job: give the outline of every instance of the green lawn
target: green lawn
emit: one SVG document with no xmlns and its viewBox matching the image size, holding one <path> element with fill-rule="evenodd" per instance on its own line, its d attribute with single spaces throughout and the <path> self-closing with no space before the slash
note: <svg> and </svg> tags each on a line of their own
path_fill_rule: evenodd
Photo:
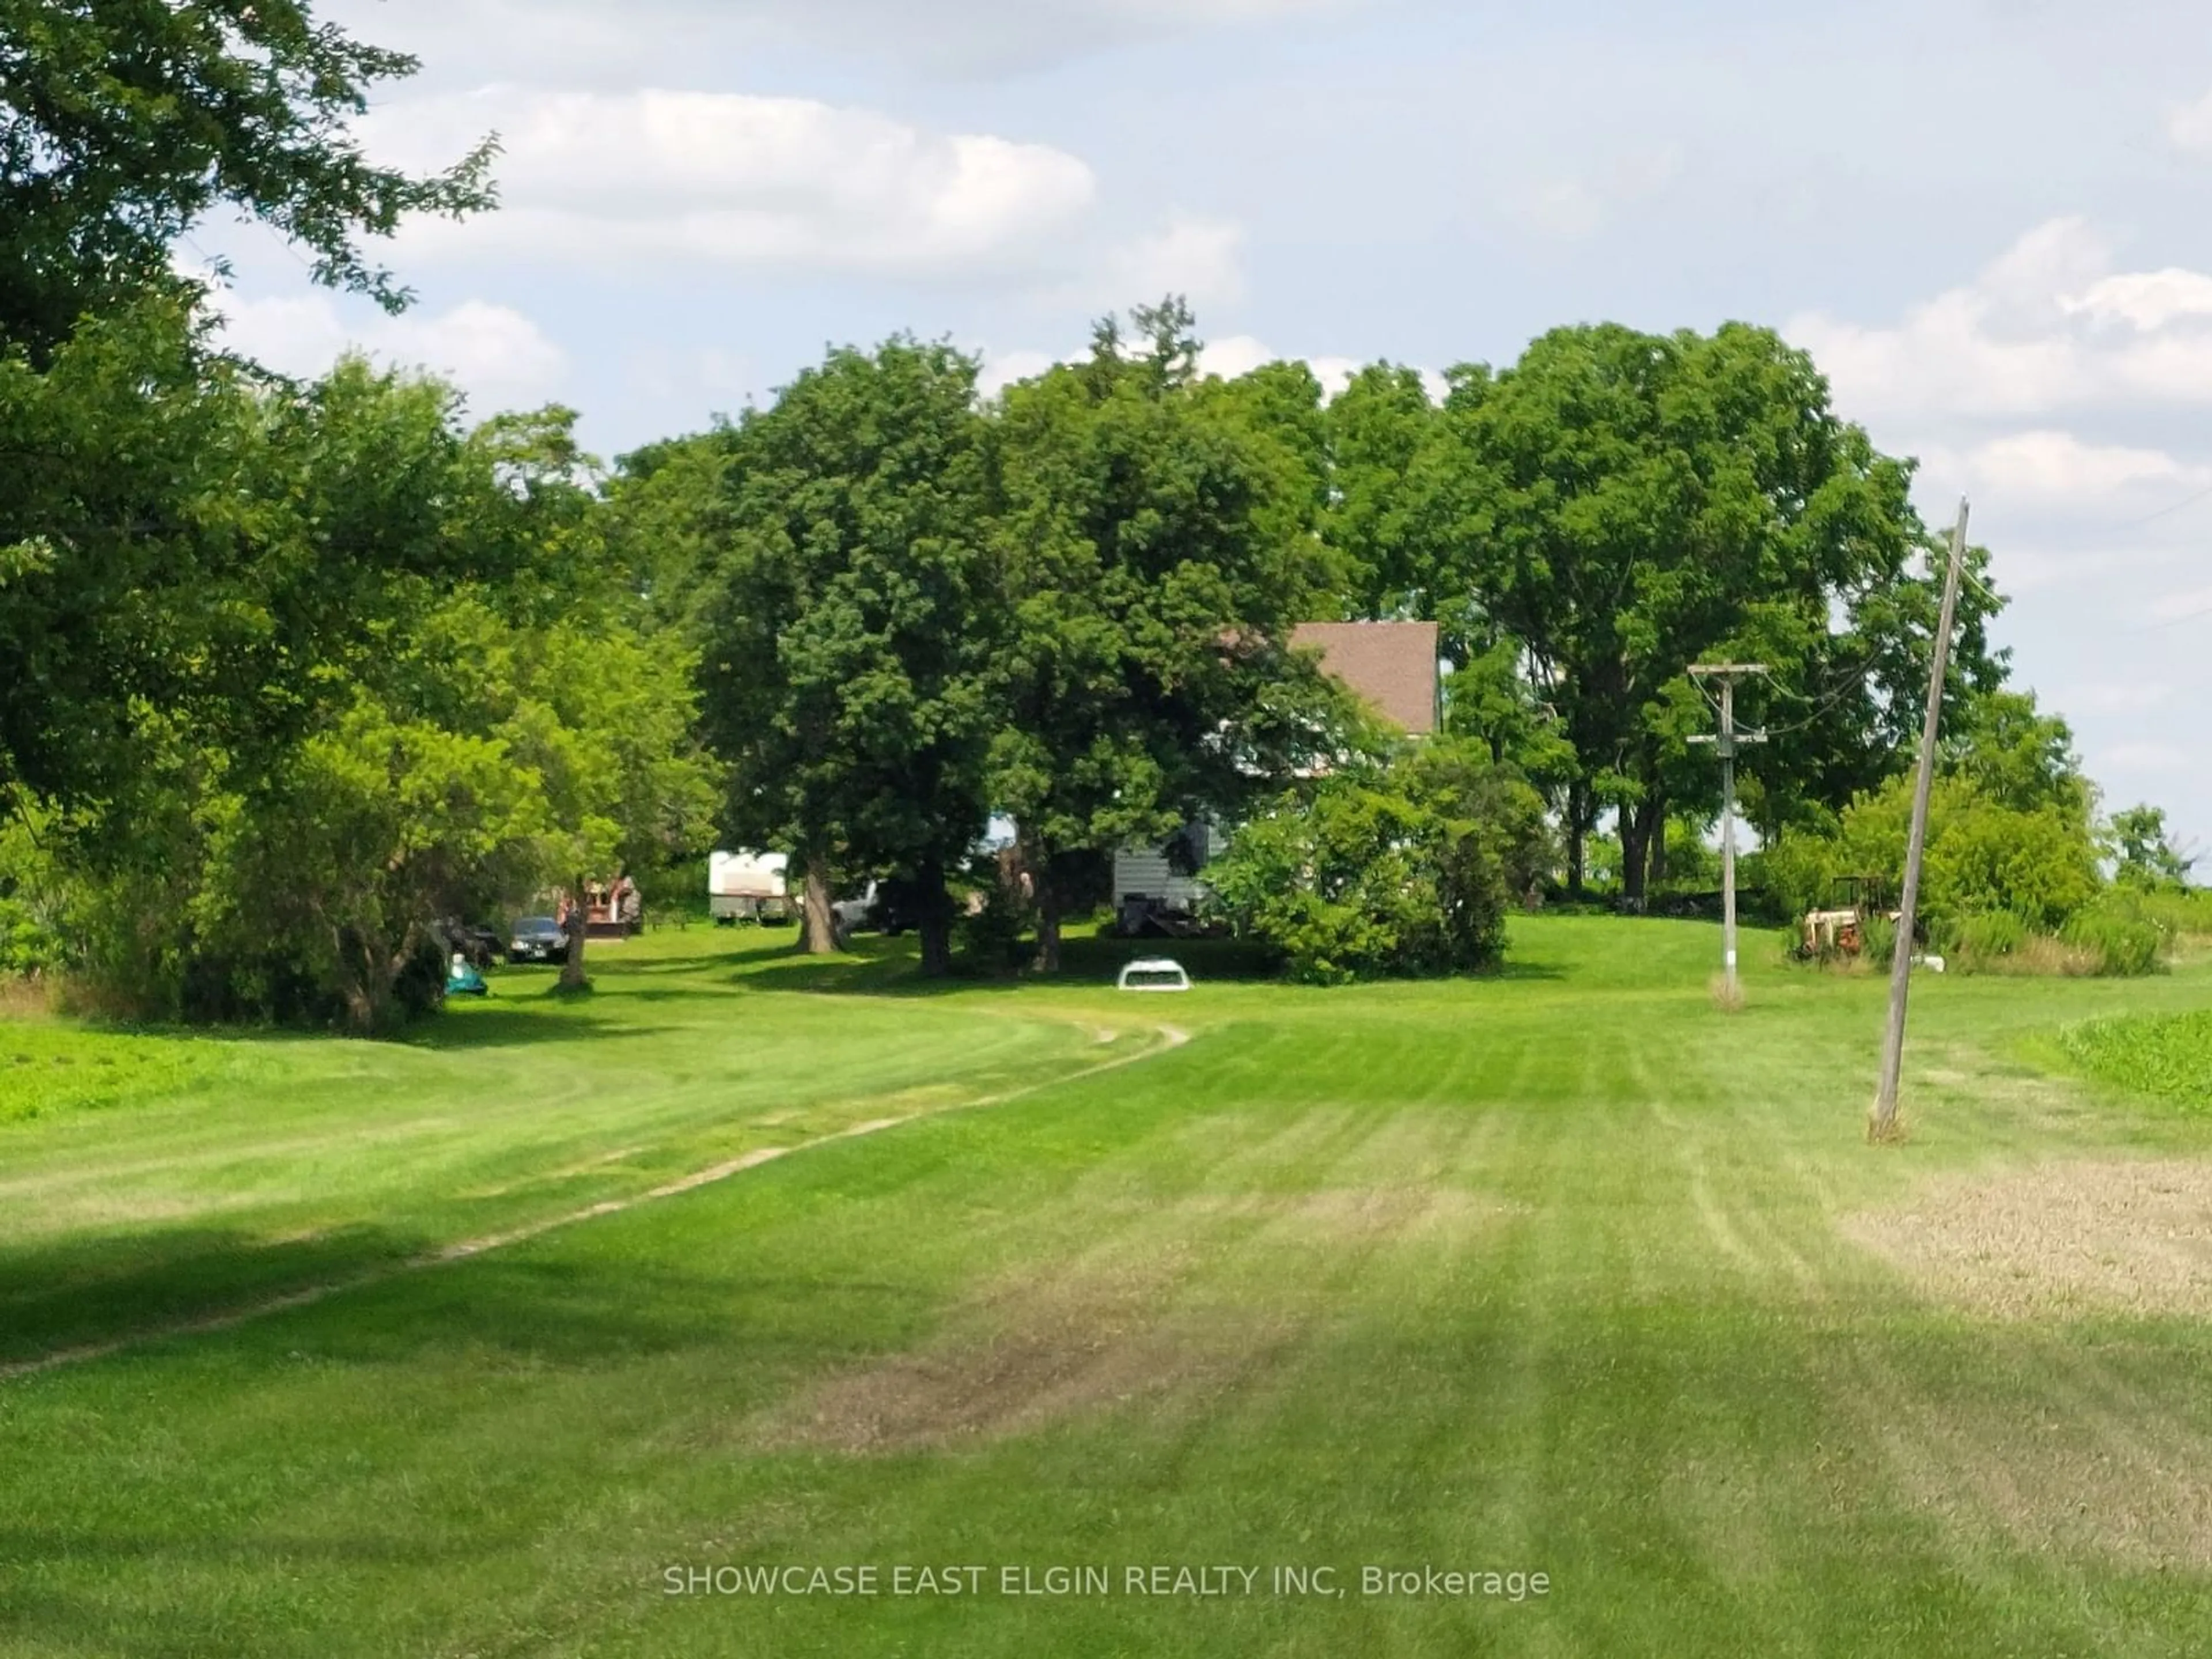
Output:
<svg viewBox="0 0 2212 1659">
<path fill-rule="evenodd" d="M 412 1045 L 182 1038 L 0 1024 L 0 1653 L 16 1655 L 1368 1654 L 2188 1655 L 2212 1649 L 2212 1115 L 2075 1074 L 2060 1031 L 2081 1019 L 2212 1006 L 2212 970 L 2136 981 L 1920 981 L 1904 1148 L 1862 1144 L 1883 985 L 1753 960 L 1745 1013 L 1711 1006 L 1716 931 L 1692 924 L 1536 918 L 1516 924 L 1511 971 L 1486 981 L 1313 992 L 1209 975 L 1185 997 L 1116 996 L 1101 951 L 1065 983 L 923 992 L 893 957 L 810 965 L 762 939 L 696 928 L 597 952 L 598 996 L 562 1006 L 522 972 Z M 1363 1569 L 1544 1574 L 1525 1593 L 1364 1594 Z M 874 1595 L 749 1593 L 745 1567 L 872 1569 Z M 1056 1567 L 1106 1594 L 1041 1595 Z"/>
</svg>

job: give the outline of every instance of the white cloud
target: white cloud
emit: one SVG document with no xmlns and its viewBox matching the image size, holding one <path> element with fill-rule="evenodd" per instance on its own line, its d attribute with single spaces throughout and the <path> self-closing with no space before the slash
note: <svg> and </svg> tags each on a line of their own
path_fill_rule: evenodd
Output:
<svg viewBox="0 0 2212 1659">
<path fill-rule="evenodd" d="M 2212 468 L 2185 464 L 2161 450 L 2089 443 L 2063 430 L 2033 429 L 1992 439 L 1963 452 L 1935 449 L 1923 457 L 1929 470 L 1944 477 L 1962 478 L 1972 492 L 1988 492 L 2022 504 L 2100 505 L 2145 485 L 2159 485 L 2169 495 L 2175 486 L 2202 487 L 2212 483 Z"/>
<path fill-rule="evenodd" d="M 1914 307 L 1892 326 L 1863 325 L 1816 312 L 1792 319 L 1785 331 L 1813 355 L 1832 384 L 1839 408 L 1852 417 L 1882 415 L 1927 420 L 1948 416 L 2038 416 L 2067 409 L 2118 407 L 2149 401 L 2181 404 L 2212 404 L 2212 276 L 2172 267 L 2142 273 L 2113 273 L 2109 247 L 2085 221 L 2067 217 L 2037 227 L 1970 283 Z"/>
<path fill-rule="evenodd" d="M 1199 363 L 1201 372 L 1231 379 L 1281 358 L 1285 356 L 1251 335 L 1237 335 L 1206 343 Z M 1303 360 L 1322 386 L 1324 400 L 1332 400 L 1346 389 L 1353 377 L 1368 365 L 1368 361 L 1343 356 L 1309 356 Z M 1449 389 L 1443 375 L 1437 371 L 1424 369 L 1418 371 L 1431 399 L 1440 403 Z"/>
<path fill-rule="evenodd" d="M 401 233 L 410 258 L 520 256 L 625 266 L 667 260 L 805 270 L 969 276 L 1045 264 L 1093 204 L 1097 180 L 1082 160 L 1052 147 L 989 136 L 934 134 L 878 112 L 799 99 L 653 89 L 606 94 L 493 87 L 473 94 L 416 100 L 381 108 L 362 124 L 364 140 L 380 158 L 414 167 L 437 161 L 486 130 L 500 133 L 501 210 L 462 223 L 419 220 Z"/>
<path fill-rule="evenodd" d="M 2200 155 L 2212 152 L 2212 92 L 2189 104 L 2175 107 L 2169 112 L 2165 128 L 2172 146 L 2185 153 Z"/>
<path fill-rule="evenodd" d="M 760 388 L 757 367 L 744 356 L 716 346 L 684 349 L 653 346 L 629 352 L 623 362 L 624 377 L 631 392 L 659 403 L 705 397 L 729 413 Z"/>
<path fill-rule="evenodd" d="M 1200 374 L 1233 380 L 1285 356 L 1257 337 L 1241 333 L 1204 343 L 1197 362 Z M 985 351 L 979 383 L 985 396 L 994 395 L 1007 386 L 1040 374 L 1069 357 L 1036 350 Z M 1321 356 L 1304 359 L 1321 385 L 1324 399 L 1333 399 L 1345 390 L 1353 375 L 1366 365 L 1360 360 L 1346 356 Z M 1442 375 L 1424 370 L 1421 375 L 1432 397 L 1440 401 L 1445 389 Z"/>
<path fill-rule="evenodd" d="M 1365 365 L 1354 358 L 1334 356 L 1322 356 L 1307 358 L 1308 364 L 1322 386 L 1325 397 L 1333 399 L 1346 389 L 1352 380 Z M 1430 377 L 1424 372 L 1425 384 Z"/>
<path fill-rule="evenodd" d="M 2080 296 L 2067 302 L 2067 309 L 2100 321 L 2124 322 L 2141 331 L 2156 331 L 2180 319 L 2212 315 L 2212 276 L 2172 267 L 2154 272 L 2125 274 L 2097 280 Z"/>
<path fill-rule="evenodd" d="M 984 349 L 978 388 L 985 397 L 994 396 L 1012 384 L 1038 376 L 1058 364 L 1075 361 L 1075 355 L 1024 349 L 1000 352 Z M 1197 364 L 1201 374 L 1234 379 L 1275 360 L 1279 356 L 1254 337 L 1242 334 L 1204 343 Z"/>
<path fill-rule="evenodd" d="M 2106 544 L 2101 532 L 2095 545 L 2064 547 L 2022 546 L 2015 539 L 2005 538 L 1994 550 L 1999 586 L 2014 598 L 2039 590 L 2077 587 L 2094 583 L 2101 592 L 2109 592 L 2116 581 L 2132 586 L 2140 575 L 2173 565 L 2179 557 L 2173 548 L 2115 547 Z"/>
<path fill-rule="evenodd" d="M 1231 305 L 1242 301 L 1245 291 L 1243 261 L 1245 232 L 1241 225 L 1223 220 L 1178 214 L 1160 231 L 1141 235 L 1110 252 L 1094 282 L 1084 285 L 1092 303 L 1116 307 L 1152 302 L 1169 294 L 1182 295 L 1201 311 L 1208 305 Z"/>
<path fill-rule="evenodd" d="M 1237 335 L 1206 343 L 1200 353 L 1198 365 L 1201 373 L 1233 380 L 1278 359 L 1279 355 L 1256 338 L 1249 335 Z"/>
<path fill-rule="evenodd" d="M 1579 179 L 1565 178 L 1542 181 L 1528 188 L 1518 198 L 1516 204 L 1521 216 L 1545 235 L 1564 240 L 1580 240 L 1595 234 L 1605 222 L 1605 204 L 1589 184 Z"/>
<path fill-rule="evenodd" d="M 213 302 L 222 318 L 224 344 L 280 372 L 307 379 L 322 374 L 347 350 L 359 350 L 386 366 L 426 369 L 459 386 L 479 414 L 540 404 L 557 395 L 569 370 L 567 356 L 530 319 L 511 307 L 472 300 L 435 313 L 412 312 L 396 317 L 363 311 L 349 321 L 337 296 L 319 293 L 296 297 L 245 299 L 218 289 Z"/>
<path fill-rule="evenodd" d="M 1064 359 L 1046 352 L 1030 350 L 1018 350 L 1002 353 L 985 351 L 978 380 L 978 389 L 984 397 L 994 397 L 1011 385 L 1040 375 Z"/>
</svg>

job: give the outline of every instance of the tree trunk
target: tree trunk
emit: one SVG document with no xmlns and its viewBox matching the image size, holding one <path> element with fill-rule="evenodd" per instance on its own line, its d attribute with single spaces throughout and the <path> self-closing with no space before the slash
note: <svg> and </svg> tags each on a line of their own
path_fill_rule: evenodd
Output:
<svg viewBox="0 0 2212 1659">
<path fill-rule="evenodd" d="M 349 1035 L 361 1037 L 375 1036 L 379 1022 L 376 1000 L 364 975 L 342 959 L 340 969 L 340 998 L 344 1011 L 345 1028 Z"/>
<path fill-rule="evenodd" d="M 391 981 L 389 974 L 380 979 L 380 954 L 363 931 L 349 926 L 339 931 L 339 988 L 348 1033 L 364 1037 L 375 1036 L 384 1028 Z"/>
<path fill-rule="evenodd" d="M 1570 787 L 1566 811 L 1566 823 L 1568 840 L 1568 888 L 1570 899 L 1579 902 L 1585 896 L 1586 869 L 1586 798 L 1581 785 L 1577 784 Z"/>
<path fill-rule="evenodd" d="M 585 878 L 579 874 L 573 887 L 564 959 L 558 981 L 559 989 L 574 991 L 589 989 L 589 981 L 585 970 L 585 953 L 589 920 L 589 906 L 584 896 L 586 890 Z"/>
<path fill-rule="evenodd" d="M 1664 805 L 1655 795 L 1633 806 L 1624 803 L 1619 811 L 1619 827 L 1622 849 L 1622 898 L 1626 907 L 1640 914 L 1645 907 L 1647 896 L 1647 861 Z"/>
<path fill-rule="evenodd" d="M 1034 966 L 1038 972 L 1057 972 L 1061 965 L 1060 898 L 1054 880 L 1052 855 L 1040 842 L 1018 823 L 1016 841 L 1021 872 L 1028 875 L 1030 900 L 1036 906 L 1037 937 Z"/>
<path fill-rule="evenodd" d="M 920 913 L 916 920 L 921 951 L 921 968 L 925 977 L 934 979 L 947 977 L 951 969 L 952 905 L 942 867 L 927 864 L 917 866 L 914 874 Z"/>
<path fill-rule="evenodd" d="M 838 949 L 835 917 L 831 908 L 831 896 L 827 856 L 814 852 L 805 856 L 803 900 L 802 951 L 806 954 L 832 954 Z"/>
<path fill-rule="evenodd" d="M 1037 945 L 1036 965 L 1039 972 L 1057 973 L 1061 967 L 1061 919 L 1060 896 L 1048 859 L 1041 862 L 1032 872 L 1034 894 L 1037 909 Z"/>
<path fill-rule="evenodd" d="M 1638 811 L 1625 802 L 1617 808 L 1616 831 L 1621 851 L 1619 902 L 1621 908 L 1632 910 L 1640 909 L 1644 900 L 1646 854 L 1648 843 Z"/>
</svg>

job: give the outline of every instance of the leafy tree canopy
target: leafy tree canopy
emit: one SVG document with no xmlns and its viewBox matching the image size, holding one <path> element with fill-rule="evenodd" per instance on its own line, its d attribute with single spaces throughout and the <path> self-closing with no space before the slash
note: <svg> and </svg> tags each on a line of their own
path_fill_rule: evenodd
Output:
<svg viewBox="0 0 2212 1659">
<path fill-rule="evenodd" d="M 810 873 L 810 940 L 828 948 L 827 885 L 831 870 L 905 872 L 924 892 L 924 941 L 933 970 L 948 965 L 951 908 L 945 881 L 985 828 L 985 756 L 1000 714 L 988 678 L 999 634 L 987 537 L 993 470 L 975 391 L 975 363 L 948 346 L 897 338 L 869 353 L 843 349 L 800 375 L 767 410 L 749 414 L 735 433 L 726 470 L 728 543 L 704 600 L 706 731 L 737 779 L 727 826 L 748 845 L 790 848 Z"/>
<path fill-rule="evenodd" d="M 490 139 L 444 172 L 422 178 L 370 162 L 349 129 L 375 86 L 414 74 L 416 59 L 358 42 L 294 0 L 0 0 L 0 343 L 44 359 L 87 314 L 111 313 L 147 290 L 174 286 L 170 263 L 175 241 L 217 208 L 230 207 L 265 223 L 307 252 L 317 279 L 401 308 L 408 292 L 363 252 L 363 239 L 389 235 L 410 213 L 461 214 L 489 206 Z"/>
<path fill-rule="evenodd" d="M 2117 879 L 2124 885 L 2147 890 L 2185 888 L 2197 859 L 2176 843 L 2170 832 L 2164 811 L 2150 805 L 2139 805 L 2114 812 L 2106 830 Z"/>
<path fill-rule="evenodd" d="M 1759 766 L 1765 810 L 1778 825 L 1808 799 L 1838 804 L 1887 774 L 1915 703 L 1911 682 L 1935 608 L 1926 533 L 1909 502 L 1910 466 L 1876 453 L 1861 429 L 1835 417 L 1812 361 L 1766 330 L 1730 324 L 1712 335 L 1651 336 L 1611 325 L 1553 331 L 1503 372 L 1476 365 L 1455 370 L 1430 454 L 1403 469 L 1407 500 L 1397 520 L 1367 512 L 1378 590 L 1413 591 L 1416 573 L 1452 635 L 1487 649 L 1510 639 L 1576 757 L 1564 817 L 1577 840 L 1606 805 L 1620 807 L 1627 890 L 1640 893 L 1651 836 L 1683 790 L 1711 791 L 1711 773 L 1691 770 L 1683 739 L 1705 718 L 1683 682 L 1692 663 L 1718 657 L 1767 661 L 1803 701 Z M 1355 388 L 1367 403 L 1360 428 L 1401 431 L 1419 420 L 1407 384 L 1376 375 Z M 1963 606 L 1960 684 L 1992 682 L 1978 598 Z M 1401 455 L 1403 436 L 1375 447 Z"/>
<path fill-rule="evenodd" d="M 1002 511 L 997 530 L 1010 615 L 996 684 L 1004 718 L 993 748 L 993 801 L 1014 817 L 1040 896 L 1043 957 L 1056 952 L 1059 866 L 1067 855 L 1163 839 L 1201 811 L 1232 809 L 1316 742 L 1334 701 L 1308 664 L 1287 648 L 1291 628 L 1328 601 L 1329 559 L 1313 532 L 1320 501 L 1318 386 L 1304 368 L 1265 369 L 1241 382 L 1200 381 L 1188 309 L 1175 300 L 1135 312 L 1133 344 L 1111 319 L 1098 325 L 1090 357 L 1008 390 L 999 420 Z"/>
</svg>

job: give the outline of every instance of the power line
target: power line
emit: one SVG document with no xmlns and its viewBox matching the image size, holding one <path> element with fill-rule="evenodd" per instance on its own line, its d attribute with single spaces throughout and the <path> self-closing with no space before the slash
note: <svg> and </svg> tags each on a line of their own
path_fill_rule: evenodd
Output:
<svg viewBox="0 0 2212 1659">
<path fill-rule="evenodd" d="M 2135 635 L 2159 631 L 2190 622 L 2212 617 L 2212 602 L 2174 616 L 2141 624 L 2127 631 Z"/>
<path fill-rule="evenodd" d="M 1788 726 L 1767 728 L 1771 736 L 1789 736 L 1808 729 L 1816 724 L 1848 696 L 1863 688 L 1865 678 L 1875 665 L 1870 661 L 1845 672 L 1846 684 L 1840 686 L 1802 720 Z M 1775 688 L 1802 702 L 1810 704 L 1813 700 L 1785 687 Z"/>
<path fill-rule="evenodd" d="M 2179 501 L 2135 520 L 2120 522 L 2108 527 L 2118 530 L 2130 529 L 2157 521 L 2212 497 L 2212 486 L 2208 486 Z"/>
</svg>

